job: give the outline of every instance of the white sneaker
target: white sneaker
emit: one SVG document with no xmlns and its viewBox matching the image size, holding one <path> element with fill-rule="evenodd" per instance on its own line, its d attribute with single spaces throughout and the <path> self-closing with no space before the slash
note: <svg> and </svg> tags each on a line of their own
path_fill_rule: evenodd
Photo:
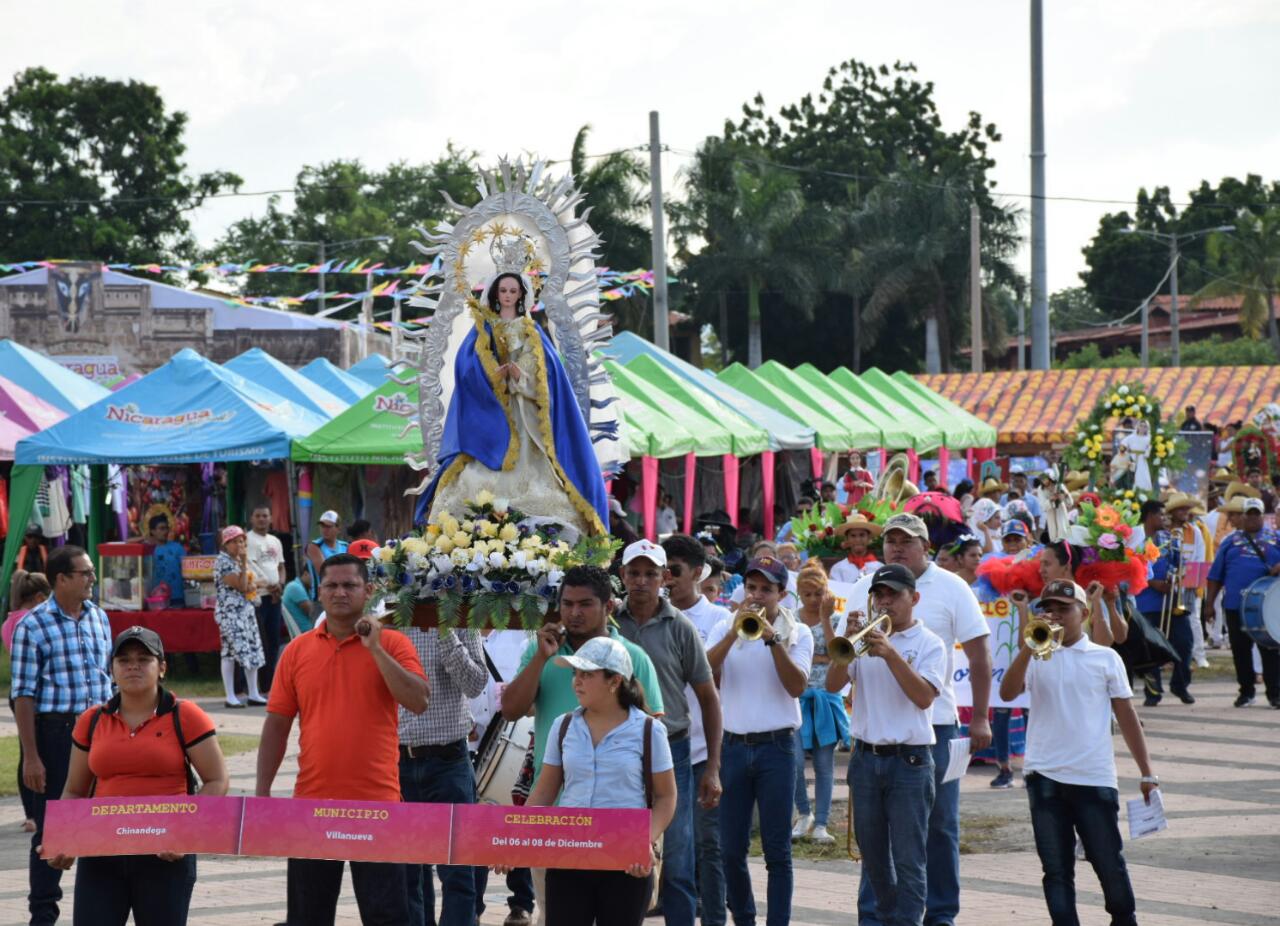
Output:
<svg viewBox="0 0 1280 926">
<path fill-rule="evenodd" d="M 794 826 L 790 837 L 794 841 L 802 839 L 806 837 L 814 822 L 814 818 L 810 813 L 799 817 Z"/>
<path fill-rule="evenodd" d="M 1198 668 L 1209 668 L 1210 664 L 1207 658 L 1201 657 L 1196 664 Z"/>
<path fill-rule="evenodd" d="M 835 842 L 835 838 L 830 834 L 825 826 L 819 825 L 814 828 L 810 838 L 812 842 L 822 844 L 831 844 Z"/>
</svg>

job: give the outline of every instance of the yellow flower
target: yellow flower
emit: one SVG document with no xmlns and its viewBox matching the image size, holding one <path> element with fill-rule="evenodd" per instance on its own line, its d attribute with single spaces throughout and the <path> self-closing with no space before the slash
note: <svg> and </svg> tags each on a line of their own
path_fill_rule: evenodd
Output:
<svg viewBox="0 0 1280 926">
<path fill-rule="evenodd" d="M 461 531 L 468 533 L 474 533 L 476 528 L 475 522 L 471 520 L 465 520 L 461 522 L 460 527 Z"/>
<path fill-rule="evenodd" d="M 1088 459 L 1093 460 L 1097 459 L 1098 455 L 1097 451 L 1091 450 L 1087 453 Z"/>
<path fill-rule="evenodd" d="M 459 524 L 457 520 L 447 513 L 440 518 L 440 529 L 443 534 L 452 535 L 459 531 Z"/>
<path fill-rule="evenodd" d="M 490 553 L 495 552 L 505 552 L 505 544 L 501 539 L 496 538 L 488 540 L 487 548 Z"/>
<path fill-rule="evenodd" d="M 380 562 L 388 563 L 392 560 L 395 554 L 395 548 L 388 546 L 380 548 L 379 555 Z"/>
<path fill-rule="evenodd" d="M 429 524 L 426 530 L 425 536 L 430 539 L 435 539 L 440 533 L 440 528 L 438 524 Z"/>
<path fill-rule="evenodd" d="M 431 544 L 420 538 L 415 537 L 404 540 L 401 544 L 406 553 L 413 554 L 427 554 L 431 548 Z"/>
<path fill-rule="evenodd" d="M 1126 490 L 1123 496 L 1127 499 L 1132 499 L 1134 496 L 1134 490 Z"/>
<path fill-rule="evenodd" d="M 499 537 L 506 542 L 513 542 L 518 538 L 519 532 L 515 524 L 508 523 L 503 526 L 499 532 Z"/>
<path fill-rule="evenodd" d="M 536 535 L 531 535 L 520 542 L 520 549 L 529 550 L 534 550 L 540 547 L 541 542 Z"/>
<path fill-rule="evenodd" d="M 447 554 L 451 553 L 455 546 L 450 536 L 442 535 L 436 539 L 435 547 L 436 551 L 443 554 Z"/>
<path fill-rule="evenodd" d="M 494 501 L 494 494 L 490 491 L 486 489 L 478 492 L 473 502 L 478 507 L 483 507 L 490 504 Z"/>
<path fill-rule="evenodd" d="M 455 547 L 466 549 L 471 546 L 472 538 L 471 534 L 464 531 L 458 531 L 451 536 Z"/>
<path fill-rule="evenodd" d="M 481 536 L 487 538 L 497 536 L 498 528 L 496 524 L 487 520 L 482 520 L 476 523 L 476 529 Z"/>
</svg>

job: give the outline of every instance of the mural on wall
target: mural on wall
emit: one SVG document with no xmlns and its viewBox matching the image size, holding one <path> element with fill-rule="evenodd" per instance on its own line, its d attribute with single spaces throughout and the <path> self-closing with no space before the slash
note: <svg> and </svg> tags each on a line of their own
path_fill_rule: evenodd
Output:
<svg viewBox="0 0 1280 926">
<path fill-rule="evenodd" d="M 72 334 L 77 333 L 89 323 L 94 290 L 101 287 L 102 273 L 101 266 L 83 267 L 71 265 L 51 267 L 48 272 L 53 283 L 59 319 L 63 330 Z"/>
</svg>

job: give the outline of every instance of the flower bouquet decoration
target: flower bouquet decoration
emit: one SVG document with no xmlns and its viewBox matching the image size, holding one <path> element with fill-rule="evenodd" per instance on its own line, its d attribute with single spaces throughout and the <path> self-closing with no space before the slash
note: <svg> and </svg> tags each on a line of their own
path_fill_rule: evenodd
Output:
<svg viewBox="0 0 1280 926">
<path fill-rule="evenodd" d="M 396 627 L 412 625 L 416 606 L 434 604 L 439 628 L 446 630 L 457 626 L 506 628 L 515 612 L 524 628 L 537 628 L 551 608 L 565 570 L 578 565 L 608 566 L 620 541 L 608 537 L 579 536 L 576 530 L 550 518 L 528 517 L 485 489 L 467 502 L 461 518 L 442 511 L 422 530 L 386 543 L 374 552 L 369 564 L 377 595 L 392 606 Z"/>
<path fill-rule="evenodd" d="M 792 519 L 791 524 L 793 542 L 804 551 L 807 558 L 838 558 L 845 555 L 841 547 L 842 537 L 836 533 L 836 528 L 846 519 L 840 506 L 832 501 L 824 505 L 816 504 L 806 513 Z"/>
<path fill-rule="evenodd" d="M 1084 588 L 1096 580 L 1109 590 L 1117 590 L 1121 584 L 1127 584 L 1129 593 L 1135 596 L 1146 588 L 1148 564 L 1158 558 L 1159 552 L 1148 539 L 1141 554 L 1128 546 L 1138 521 L 1137 513 L 1106 502 L 1100 505 L 1085 502 L 1080 505 L 1079 517 L 1068 533 L 1068 542 L 1084 550 L 1081 563 L 1075 566 L 1075 581 Z"/>
<path fill-rule="evenodd" d="M 1109 422 L 1127 419 L 1147 421 L 1150 434 L 1150 459 L 1153 469 L 1179 470 L 1185 467 L 1185 443 L 1178 438 L 1176 422 L 1163 420 L 1160 402 L 1148 393 L 1142 382 L 1132 382 L 1108 389 L 1099 399 L 1090 413 L 1077 424 L 1074 436 L 1064 451 L 1063 457 L 1069 468 L 1090 472 L 1093 485 L 1107 484 L 1108 480 L 1101 478 L 1110 443 Z"/>
</svg>

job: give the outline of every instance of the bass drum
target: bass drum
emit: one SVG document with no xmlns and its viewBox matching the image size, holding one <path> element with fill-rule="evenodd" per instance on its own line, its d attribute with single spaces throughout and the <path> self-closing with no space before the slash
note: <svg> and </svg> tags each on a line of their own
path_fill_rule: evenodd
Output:
<svg viewBox="0 0 1280 926">
<path fill-rule="evenodd" d="M 1241 613 L 1241 624 L 1244 631 L 1258 646 L 1273 649 L 1280 649 L 1280 578 L 1273 576 L 1263 576 L 1252 583 L 1242 592 Z"/>
<path fill-rule="evenodd" d="M 497 805 L 513 805 L 512 791 L 519 777 L 526 753 L 531 746 L 534 728 L 534 718 L 523 717 L 513 722 L 506 722 L 500 714 L 494 717 L 481 740 L 476 759 L 477 778 L 476 783 L 478 803 Z"/>
</svg>

